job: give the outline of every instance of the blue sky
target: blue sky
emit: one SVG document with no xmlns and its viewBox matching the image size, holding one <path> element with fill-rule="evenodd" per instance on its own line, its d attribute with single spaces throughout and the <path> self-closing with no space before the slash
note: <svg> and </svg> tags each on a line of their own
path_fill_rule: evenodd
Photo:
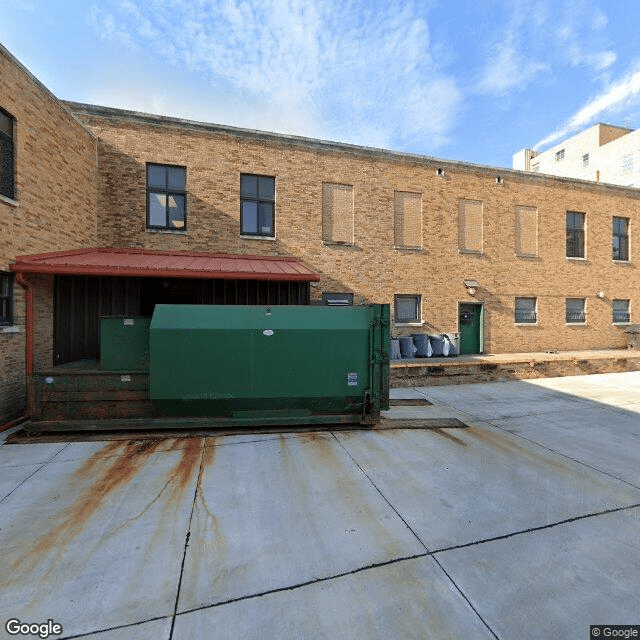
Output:
<svg viewBox="0 0 640 640">
<path fill-rule="evenodd" d="M 429 0 L 119 0 L 0 0 L 0 41 L 59 98 L 219 123 L 417 153 L 509 168 L 512 154 L 525 146 L 543 149 L 598 121 L 640 128 L 640 46 L 637 34 L 640 6 L 636 0 L 433 1 Z"/>
</svg>

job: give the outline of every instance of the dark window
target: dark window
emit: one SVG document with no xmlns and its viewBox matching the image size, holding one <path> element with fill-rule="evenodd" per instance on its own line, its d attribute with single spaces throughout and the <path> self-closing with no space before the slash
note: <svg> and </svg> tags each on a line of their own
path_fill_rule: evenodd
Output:
<svg viewBox="0 0 640 640">
<path fill-rule="evenodd" d="M 585 308 L 585 299 L 566 299 L 566 323 L 586 323 Z"/>
<path fill-rule="evenodd" d="M 241 235 L 248 235 L 274 237 L 275 186 L 275 178 L 272 177 L 244 174 L 240 176 L 241 184 Z"/>
<path fill-rule="evenodd" d="M 13 273 L 0 273 L 0 326 L 13 325 L 12 308 Z"/>
<path fill-rule="evenodd" d="M 13 199 L 15 197 L 14 180 L 15 169 L 14 120 L 12 116 L 0 109 L 0 194 Z"/>
<path fill-rule="evenodd" d="M 353 306 L 353 293 L 323 293 L 322 297 L 322 301 L 323 305 L 330 306 Z"/>
<path fill-rule="evenodd" d="M 613 234 L 612 238 L 613 260 L 628 261 L 629 259 L 629 218 L 613 217 Z"/>
<path fill-rule="evenodd" d="M 612 323 L 630 323 L 629 300 L 623 300 L 620 299 L 612 301 Z"/>
<path fill-rule="evenodd" d="M 515 298 L 515 323 L 537 323 L 536 304 L 536 298 Z"/>
<path fill-rule="evenodd" d="M 558 162 L 564 159 L 565 155 L 565 149 L 561 149 L 555 153 L 555 158 L 556 162 Z"/>
<path fill-rule="evenodd" d="M 147 164 L 147 228 L 175 230 L 186 230 L 186 171 L 184 167 L 153 164 Z"/>
<path fill-rule="evenodd" d="M 415 323 L 420 322 L 421 295 L 395 295 L 395 318 L 397 323 Z"/>
<path fill-rule="evenodd" d="M 583 258 L 585 255 L 585 235 L 584 231 L 585 221 L 585 214 L 576 212 L 567 212 L 566 223 L 566 257 L 578 257 Z"/>
</svg>

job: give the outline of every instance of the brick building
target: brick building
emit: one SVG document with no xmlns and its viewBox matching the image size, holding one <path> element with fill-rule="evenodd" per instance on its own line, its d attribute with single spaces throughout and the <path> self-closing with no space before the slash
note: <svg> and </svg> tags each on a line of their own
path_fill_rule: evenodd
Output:
<svg viewBox="0 0 640 640">
<path fill-rule="evenodd" d="M 392 303 L 394 335 L 417 333 L 460 333 L 463 352 L 500 353 L 625 347 L 624 327 L 630 321 L 639 321 L 640 289 L 634 251 L 640 240 L 640 192 L 635 189 L 335 143 L 59 101 L 5 50 L 0 48 L 0 109 L 11 126 L 2 143 L 11 151 L 12 178 L 3 182 L 0 211 L 9 228 L 0 248 L 4 326 L 0 335 L 0 420 L 23 411 L 29 372 L 76 359 L 98 357 L 98 315 L 125 314 L 148 315 L 157 302 L 224 303 Z M 26 311 L 29 294 L 33 296 L 29 322 Z"/>
</svg>

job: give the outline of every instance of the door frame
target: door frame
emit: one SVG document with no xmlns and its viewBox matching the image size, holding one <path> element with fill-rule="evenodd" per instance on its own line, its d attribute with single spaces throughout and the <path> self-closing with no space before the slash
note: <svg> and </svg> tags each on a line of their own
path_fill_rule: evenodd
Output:
<svg viewBox="0 0 640 640">
<path fill-rule="evenodd" d="M 478 354 L 484 354 L 484 303 L 475 301 L 464 301 L 458 301 L 457 308 L 457 312 L 458 332 L 460 339 L 460 345 L 462 342 L 460 320 L 460 309 L 461 305 L 468 305 L 478 307 L 480 307 L 479 326 L 478 335 L 479 349 Z M 459 354 L 463 356 L 468 354 Z M 467 355 L 473 355 L 472 353 Z"/>
</svg>

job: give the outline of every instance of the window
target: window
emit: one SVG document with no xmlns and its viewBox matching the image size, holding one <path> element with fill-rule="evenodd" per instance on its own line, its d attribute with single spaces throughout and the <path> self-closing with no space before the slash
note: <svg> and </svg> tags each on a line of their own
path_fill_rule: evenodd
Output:
<svg viewBox="0 0 640 640">
<path fill-rule="evenodd" d="M 565 149 L 561 149 L 555 153 L 555 158 L 556 162 L 558 162 L 564 159 L 565 155 Z"/>
<path fill-rule="evenodd" d="M 540 164 L 538 163 L 534 163 L 532 166 L 532 172 L 540 172 Z"/>
<path fill-rule="evenodd" d="M 0 195 L 13 199 L 15 196 L 14 181 L 15 163 L 14 138 L 14 118 L 0 108 Z"/>
<path fill-rule="evenodd" d="M 323 242 L 330 244 L 354 244 L 354 209 L 353 186 L 343 184 L 323 183 L 322 208 Z"/>
<path fill-rule="evenodd" d="M 566 221 L 566 257 L 577 257 L 581 258 L 585 257 L 585 235 L 584 231 L 585 223 L 585 214 L 576 212 L 567 212 Z"/>
<path fill-rule="evenodd" d="M 568 298 L 566 301 L 566 323 L 570 324 L 581 323 L 586 323 L 585 308 L 585 299 Z"/>
<path fill-rule="evenodd" d="M 394 194 L 394 208 L 395 230 L 394 244 L 396 247 L 413 248 L 422 248 L 422 193 L 416 193 L 396 191 Z"/>
<path fill-rule="evenodd" d="M 582 167 L 585 168 L 589 166 L 589 153 L 587 153 L 582 155 Z"/>
<path fill-rule="evenodd" d="M 629 308 L 630 300 L 625 300 L 620 299 L 612 301 L 612 323 L 630 323 L 630 315 Z"/>
<path fill-rule="evenodd" d="M 13 325 L 12 308 L 13 274 L 0 272 L 0 326 Z"/>
<path fill-rule="evenodd" d="M 240 177 L 241 207 L 241 235 L 274 237 L 275 189 L 275 177 L 243 174 Z"/>
<path fill-rule="evenodd" d="M 536 298 L 515 298 L 515 323 L 537 323 L 536 304 Z"/>
<path fill-rule="evenodd" d="M 459 251 L 473 253 L 483 253 L 483 205 L 482 201 L 460 199 L 459 204 Z"/>
<path fill-rule="evenodd" d="M 395 304 L 395 317 L 396 323 L 419 323 L 421 316 L 421 295 L 396 295 L 394 300 Z"/>
<path fill-rule="evenodd" d="M 515 211 L 516 241 L 515 251 L 517 256 L 532 257 L 537 256 L 537 208 L 530 206 L 517 206 Z"/>
<path fill-rule="evenodd" d="M 622 157 L 622 173 L 629 173 L 633 171 L 633 154 L 629 154 Z"/>
<path fill-rule="evenodd" d="M 153 164 L 147 164 L 147 227 L 153 229 L 186 230 L 186 171 L 184 167 Z"/>
<path fill-rule="evenodd" d="M 612 228 L 612 260 L 627 261 L 629 260 L 629 218 L 613 217 Z"/>
<path fill-rule="evenodd" d="M 322 296 L 322 304 L 326 306 L 353 306 L 353 293 L 328 293 L 324 292 Z"/>
</svg>

